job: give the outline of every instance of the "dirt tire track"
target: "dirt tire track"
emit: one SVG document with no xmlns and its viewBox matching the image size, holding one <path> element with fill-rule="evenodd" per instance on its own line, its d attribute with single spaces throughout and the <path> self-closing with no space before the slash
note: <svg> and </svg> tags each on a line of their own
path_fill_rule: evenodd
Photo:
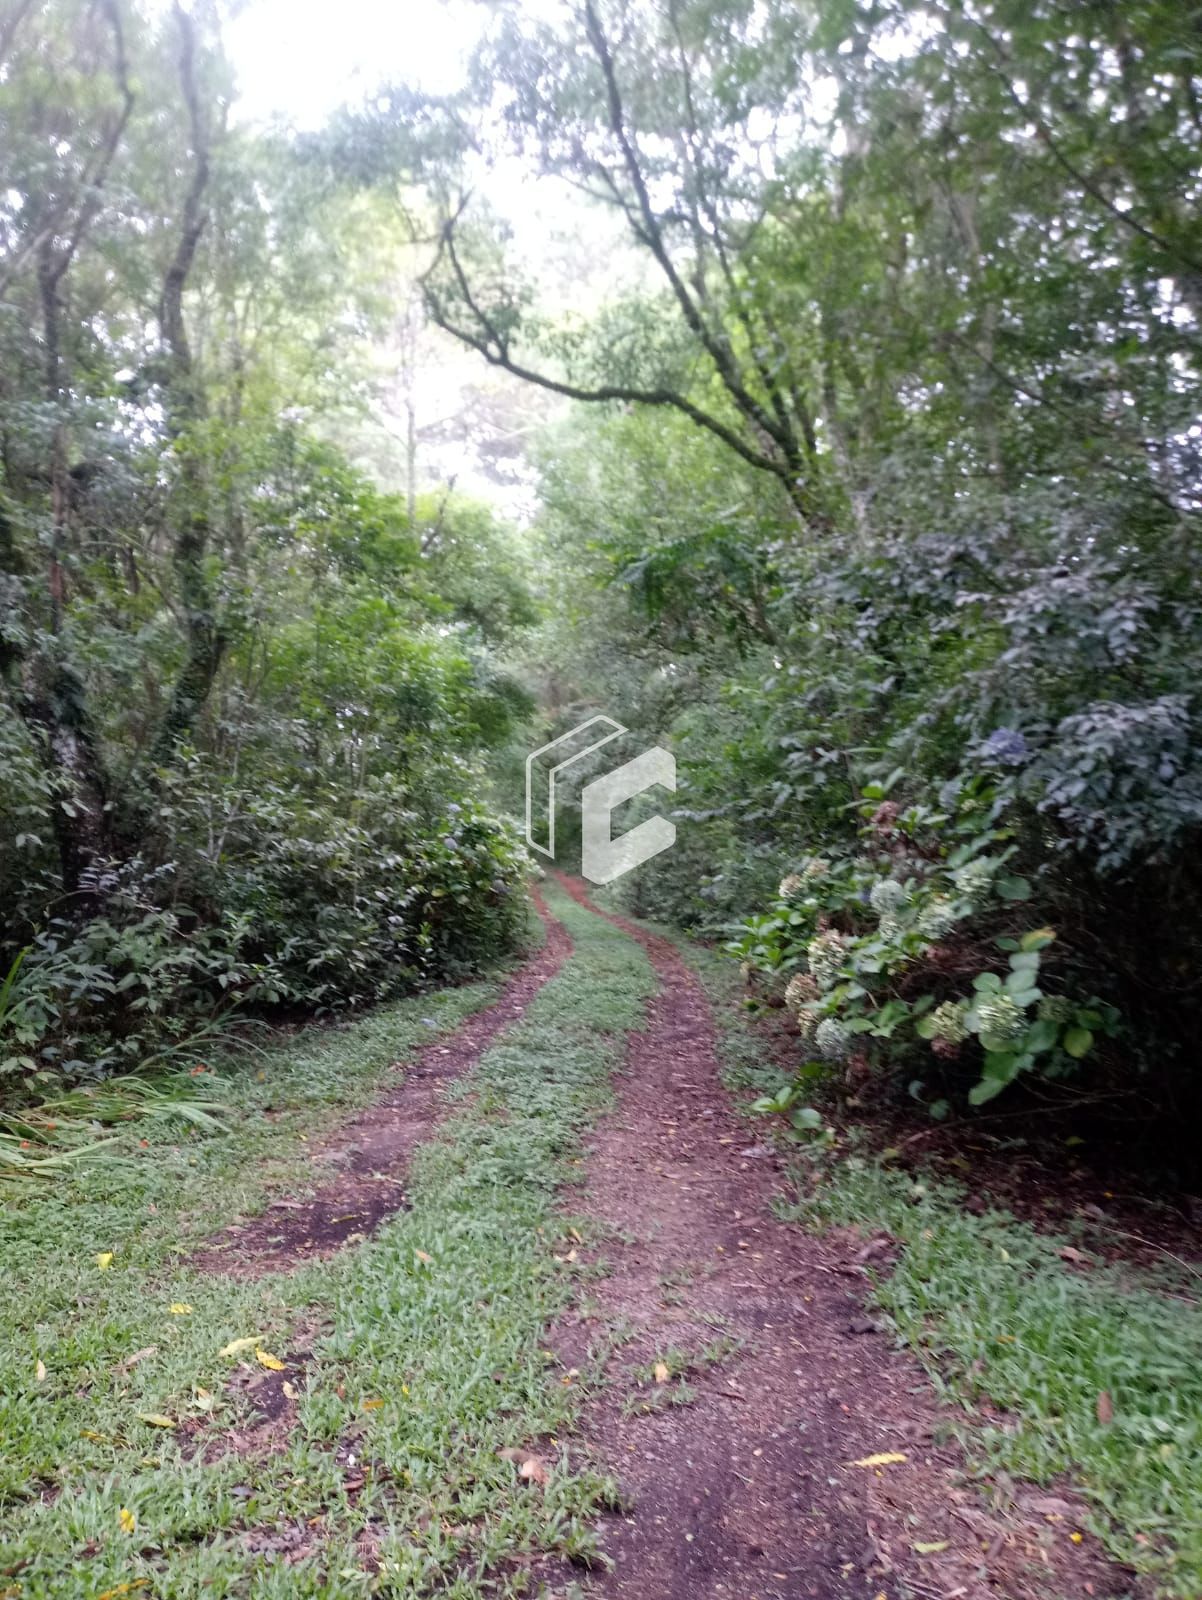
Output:
<svg viewBox="0 0 1202 1600">
<path fill-rule="evenodd" d="M 713 1019 L 700 983 L 671 943 L 592 905 L 582 882 L 563 878 L 563 886 L 581 904 L 620 927 L 645 947 L 662 985 L 644 1031 L 632 1036 L 616 1112 L 603 1121 L 592 1144 L 585 1197 L 572 1205 L 625 1242 L 602 1247 L 611 1270 L 574 1323 L 561 1325 L 554 1342 L 563 1363 L 584 1368 L 598 1328 L 626 1323 L 634 1337 L 610 1359 L 604 1389 L 586 1408 L 581 1431 L 628 1496 L 629 1512 L 603 1527 L 603 1546 L 614 1568 L 589 1584 L 591 1592 L 636 1600 L 887 1600 L 911 1594 L 972 1600 L 1130 1594 L 1131 1578 L 1108 1563 L 1089 1539 L 1076 1546 L 1067 1537 L 1076 1522 L 1027 1507 L 988 1508 L 963 1479 L 959 1448 L 934 1444 L 947 1422 L 917 1361 L 896 1349 L 865 1310 L 866 1259 L 887 1265 L 888 1242 L 850 1234 L 819 1240 L 772 1215 L 783 1174 L 772 1148 L 758 1143 L 721 1085 Z M 689 1365 L 684 1375 L 694 1403 L 671 1404 L 679 1380 L 655 1384 L 650 1369 L 673 1349 L 694 1355 L 724 1335 L 742 1342 L 735 1358 Z M 905 1458 L 876 1468 L 852 1465 L 881 1452 Z M 938 1547 L 922 1557 L 914 1544 Z"/>
<path fill-rule="evenodd" d="M 413 1152 L 433 1135 L 442 1117 L 445 1088 L 472 1068 L 500 1031 L 518 1019 L 542 986 L 556 974 L 571 953 L 573 944 L 566 929 L 551 913 L 536 886 L 531 896 L 546 931 L 545 945 L 510 978 L 496 1002 L 471 1016 L 452 1034 L 423 1046 L 411 1062 L 397 1064 L 403 1071 L 400 1083 L 313 1149 L 313 1160 L 339 1169 L 306 1200 L 280 1198 L 270 1203 L 266 1219 L 234 1223 L 199 1249 L 186 1264 L 197 1270 L 251 1277 L 293 1269 L 371 1235 L 386 1219 L 407 1206 L 404 1181 Z"/>
</svg>

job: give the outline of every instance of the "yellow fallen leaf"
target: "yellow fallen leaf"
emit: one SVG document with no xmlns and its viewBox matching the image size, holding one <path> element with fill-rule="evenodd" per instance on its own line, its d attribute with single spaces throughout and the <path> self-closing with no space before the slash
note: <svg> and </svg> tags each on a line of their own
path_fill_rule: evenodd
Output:
<svg viewBox="0 0 1202 1600">
<path fill-rule="evenodd" d="M 119 1511 L 119 1524 L 122 1531 L 128 1534 L 135 1532 L 137 1527 L 137 1521 L 136 1514 L 128 1508 L 122 1506 Z"/>
<path fill-rule="evenodd" d="M 114 1258 L 114 1254 L 112 1251 L 96 1253 L 95 1261 L 99 1270 L 104 1271 L 110 1268 Z"/>
<path fill-rule="evenodd" d="M 1079 1544 L 1083 1542 L 1084 1535 L 1080 1531 L 1075 1531 L 1070 1534 L 1070 1540 L 1075 1544 Z"/>
<path fill-rule="evenodd" d="M 929 1555 L 942 1552 L 949 1548 L 950 1541 L 945 1540 L 936 1542 L 915 1542 L 912 1547 L 919 1555 Z"/>
<path fill-rule="evenodd" d="M 381 1408 L 385 1402 L 379 1398 L 371 1398 L 362 1400 L 362 1410 L 373 1410 Z"/>
<path fill-rule="evenodd" d="M 424 1265 L 430 1265 L 432 1262 L 432 1257 L 425 1252 L 416 1248 L 414 1253 L 417 1261 Z"/>
<path fill-rule="evenodd" d="M 237 1355 L 258 1345 L 262 1336 L 257 1335 L 233 1340 L 218 1352 L 219 1356 L 225 1357 Z"/>
<path fill-rule="evenodd" d="M 255 1355 L 257 1362 L 263 1367 L 272 1371 L 285 1371 L 286 1364 L 277 1357 L 261 1349 L 256 1348 Z"/>
<path fill-rule="evenodd" d="M 191 1315 L 193 1310 L 190 1304 L 183 1302 L 174 1302 L 168 1306 L 169 1314 L 177 1316 Z"/>
<path fill-rule="evenodd" d="M 161 1413 L 138 1414 L 138 1419 L 152 1426 L 167 1429 L 174 1429 L 178 1424 L 170 1417 Z"/>
<path fill-rule="evenodd" d="M 39 1358 L 36 1363 L 35 1372 L 35 1377 L 37 1382 L 43 1382 L 47 1376 L 47 1370 L 43 1361 Z"/>
<path fill-rule="evenodd" d="M 666 1363 L 661 1361 L 655 1364 L 653 1371 L 654 1379 L 655 1383 L 660 1385 L 665 1384 L 670 1380 L 670 1370 Z"/>
<path fill-rule="evenodd" d="M 290 1400 L 296 1400 L 298 1393 L 296 1387 L 289 1381 L 285 1380 L 282 1385 L 282 1391 L 286 1398 Z"/>
<path fill-rule="evenodd" d="M 149 1578 L 138 1578 L 121 1584 L 102 1592 L 96 1600 L 117 1600 L 117 1597 L 131 1594 L 146 1587 L 149 1582 Z"/>
<path fill-rule="evenodd" d="M 97 1431 L 90 1429 L 83 1429 L 80 1433 L 80 1437 L 93 1442 L 104 1443 L 110 1442 L 109 1436 Z"/>
<path fill-rule="evenodd" d="M 874 1468 L 904 1462 L 907 1458 L 906 1454 L 901 1452 L 885 1452 L 872 1455 L 853 1461 L 850 1465 L 863 1468 Z"/>
</svg>

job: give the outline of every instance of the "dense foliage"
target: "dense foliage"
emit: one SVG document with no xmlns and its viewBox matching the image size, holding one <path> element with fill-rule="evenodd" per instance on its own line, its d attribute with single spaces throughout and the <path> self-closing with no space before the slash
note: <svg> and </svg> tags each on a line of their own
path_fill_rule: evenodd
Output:
<svg viewBox="0 0 1202 1600">
<path fill-rule="evenodd" d="M 12 1084 L 36 1073 L 88 1077 L 205 1033 L 235 1010 L 346 1005 L 472 969 L 508 946 L 522 923 L 519 854 L 512 831 L 481 804 L 480 761 L 527 705 L 494 657 L 498 641 L 534 616 L 512 537 L 487 508 L 451 495 L 383 492 L 334 443 L 367 396 L 362 353 L 380 306 L 373 274 L 387 219 L 328 182 L 284 143 L 227 128 L 228 83 L 203 8 L 146 17 L 121 0 L 10 7 L 0 33 L 0 978 L 0 1069 Z"/>
<path fill-rule="evenodd" d="M 789 979 L 802 1026 L 801 1073 L 882 1074 L 938 1108 L 987 1100 L 1018 1079 L 1044 1097 L 1148 1115 L 1156 1137 L 1197 1104 L 1202 952 L 1199 516 L 1199 316 L 1202 311 L 1197 17 L 1167 0 L 1128 5 L 978 4 L 586 4 L 552 24 L 505 9 L 483 54 L 477 96 L 426 110 L 438 132 L 444 228 L 426 289 L 435 318 L 499 367 L 585 401 L 545 457 L 542 534 L 564 577 L 550 707 L 562 718 L 596 704 L 675 748 L 682 776 L 678 845 L 625 885 L 635 910 L 729 935 L 760 989 Z M 486 216 L 465 203 L 446 153 L 466 125 L 475 149 L 512 145 L 610 211 L 636 269 L 587 326 L 548 314 Z M 579 603 L 585 578 L 606 595 Z"/>
<path fill-rule="evenodd" d="M 1202 985 L 1199 317 L 1202 294 L 1196 17 L 1170 0 L 1110 4 L 587 0 L 540 19 L 516 4 L 493 7 L 466 88 L 446 99 L 396 85 L 299 143 L 229 125 L 229 87 L 207 8 L 143 17 L 125 0 L 17 6 L 0 36 L 5 183 L 0 210 L 1 883 L 4 1059 L 26 1070 L 69 1060 L 72 1072 L 136 1054 L 164 1022 L 181 1031 L 226 1000 L 330 1004 L 377 995 L 505 945 L 517 916 L 515 843 L 479 805 L 485 756 L 514 801 L 526 746 L 598 708 L 677 751 L 679 843 L 624 886 L 633 908 L 725 938 L 765 1000 L 790 999 L 801 1026 L 800 1072 L 901 1087 L 940 1112 L 1008 1091 L 1181 1124 L 1197 1102 Z M 511 377 L 577 404 L 542 440 L 537 606 L 516 544 L 487 507 L 418 491 L 409 405 L 408 481 L 385 489 L 337 447 L 363 433 L 373 341 L 397 308 L 399 259 L 415 262 L 428 321 Z M 501 212 L 512 161 L 587 206 L 613 261 L 580 260 L 543 282 Z M 543 711 L 529 739 L 527 689 Z"/>
</svg>

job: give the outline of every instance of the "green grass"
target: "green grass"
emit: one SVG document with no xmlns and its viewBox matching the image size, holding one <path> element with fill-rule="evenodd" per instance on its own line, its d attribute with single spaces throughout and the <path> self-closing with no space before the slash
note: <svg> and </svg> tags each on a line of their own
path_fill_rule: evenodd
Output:
<svg viewBox="0 0 1202 1600">
<path fill-rule="evenodd" d="M 367 1100 L 388 1064 L 484 1002 L 493 991 L 479 986 L 406 1002 L 340 1030 L 314 1030 L 225 1081 L 236 1114 L 229 1134 L 163 1136 L 105 1175 L 103 1192 L 81 1179 L 22 1196 L 5 1214 L 0 1246 L 9 1286 L 1 1314 L 0 1592 L 24 1597 L 97 1596 L 111 1589 L 167 1597 L 480 1596 L 519 1592 L 529 1556 L 548 1549 L 586 1560 L 593 1551 L 592 1517 L 613 1489 L 552 1441 L 573 1417 L 578 1397 L 542 1346 L 547 1325 L 572 1297 L 579 1270 L 567 1261 L 560 1195 L 578 1172 L 580 1134 L 607 1100 L 616 1040 L 639 1021 L 654 978 L 640 948 L 552 888 L 549 893 L 577 943 L 575 955 L 477 1065 L 439 1138 L 418 1153 L 409 1187 L 412 1206 L 366 1243 L 296 1274 L 243 1283 L 199 1274 L 179 1264 L 193 1245 L 236 1214 L 262 1207 L 273 1188 L 303 1179 L 305 1145 L 337 1108 Z M 267 1454 L 249 1460 L 229 1447 L 229 1432 L 253 1421 L 232 1379 L 239 1359 L 218 1355 L 228 1341 L 253 1335 L 284 1360 L 298 1397 L 296 1422 Z M 500 1449 L 533 1449 L 554 1466 L 546 1489 L 521 1481 Z M 308 1553 L 294 1566 L 249 1545 L 298 1528 Z M 201 1421 L 196 1439 L 143 1421 L 150 1414 Z M 198 1440 L 207 1440 L 209 1461 L 192 1459 Z M 114 1262 L 101 1272 L 94 1256 L 110 1250 Z M 120 1364 L 153 1346 L 131 1369 Z"/>
<path fill-rule="evenodd" d="M 963 1193 L 952 1184 L 908 1176 L 877 1161 L 817 1154 L 796 1175 L 803 1202 L 781 1211 L 814 1229 L 853 1224 L 870 1231 L 886 1229 L 903 1247 L 895 1269 L 876 1284 L 875 1295 L 902 1339 L 918 1353 L 938 1390 L 964 1420 L 959 1430 L 973 1469 L 988 1485 L 1002 1473 L 1044 1484 L 1067 1478 L 1082 1492 L 1092 1509 L 1090 1526 L 1111 1553 L 1150 1577 L 1157 1594 L 1195 1600 L 1202 1594 L 1202 1308 L 1166 1293 L 1161 1281 L 1099 1265 L 1071 1271 L 1058 1252 L 1069 1240 L 1041 1233 L 1000 1210 L 978 1216 L 961 1208 Z M 728 1082 L 768 1093 L 779 1085 L 779 1071 L 769 1063 L 737 1003 L 737 979 L 711 951 L 684 950 L 717 1001 Z M 1113 1421 L 1098 1421 L 1098 1396 L 1105 1391 L 1113 1402 Z"/>
</svg>

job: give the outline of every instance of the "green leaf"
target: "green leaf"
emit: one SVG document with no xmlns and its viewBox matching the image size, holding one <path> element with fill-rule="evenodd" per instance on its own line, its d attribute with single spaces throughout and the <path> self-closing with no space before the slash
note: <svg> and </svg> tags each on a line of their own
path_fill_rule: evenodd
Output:
<svg viewBox="0 0 1202 1600">
<path fill-rule="evenodd" d="M 1085 1056 L 1092 1047 L 1094 1040 L 1094 1034 L 1090 1029 L 1078 1026 L 1074 1026 L 1065 1031 L 1063 1042 L 1063 1047 L 1068 1054 L 1075 1059 L 1079 1059 Z"/>
<path fill-rule="evenodd" d="M 974 1106 L 979 1106 L 996 1097 L 1006 1085 L 1000 1079 L 985 1078 L 971 1088 L 968 1097 L 970 1103 Z"/>
<path fill-rule="evenodd" d="M 1032 1024 L 1027 1031 L 1024 1042 L 1026 1050 L 1038 1053 L 1048 1050 L 1055 1045 L 1059 1032 L 1058 1024 L 1053 1020 L 1041 1019 Z"/>
<path fill-rule="evenodd" d="M 1039 951 L 1051 944 L 1058 937 L 1053 929 L 1046 927 L 1030 931 L 1022 936 L 1019 948 L 1025 952 Z"/>
<path fill-rule="evenodd" d="M 1006 876 L 996 881 L 996 889 L 1000 898 L 1013 903 L 1025 901 L 1031 897 L 1032 890 L 1029 882 L 1026 878 L 1014 876 Z"/>
<path fill-rule="evenodd" d="M 1002 986 L 1002 981 L 996 973 L 986 972 L 977 975 L 973 980 L 973 988 L 979 992 L 992 993 L 1000 992 Z"/>
</svg>

